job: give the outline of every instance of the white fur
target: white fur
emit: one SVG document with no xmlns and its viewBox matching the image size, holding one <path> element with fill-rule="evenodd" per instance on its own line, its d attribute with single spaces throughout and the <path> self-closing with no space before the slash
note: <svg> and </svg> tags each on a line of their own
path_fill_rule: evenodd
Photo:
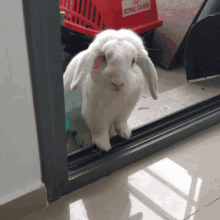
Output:
<svg viewBox="0 0 220 220">
<path fill-rule="evenodd" d="M 114 136 L 116 132 L 122 137 L 126 139 L 130 138 L 131 134 L 131 128 L 127 125 L 127 120 L 138 100 L 141 92 L 141 88 L 137 81 L 146 80 L 153 98 L 157 100 L 157 74 L 153 64 L 148 56 L 148 53 L 145 49 L 141 38 L 131 30 L 127 29 L 115 30 L 110 29 L 103 31 L 97 35 L 87 50 L 83 51 L 74 57 L 68 66 L 66 71 L 63 76 L 64 80 L 64 90 L 66 95 L 68 91 L 74 91 L 78 90 L 82 92 L 82 104 L 81 113 L 83 118 L 91 133 L 92 138 L 91 142 L 104 151 L 109 151 L 111 148 L 109 137 Z M 98 60 L 100 63 L 98 69 L 92 71 L 94 65 Z M 77 138 L 82 140 L 83 134 L 79 134 Z M 136 62 L 132 65 L 132 60 Z M 105 56 L 106 61 L 102 58 Z"/>
</svg>

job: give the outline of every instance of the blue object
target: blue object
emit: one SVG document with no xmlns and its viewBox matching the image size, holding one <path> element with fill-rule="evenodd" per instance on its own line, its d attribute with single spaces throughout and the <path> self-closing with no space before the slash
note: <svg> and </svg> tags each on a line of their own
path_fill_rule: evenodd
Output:
<svg viewBox="0 0 220 220">
<path fill-rule="evenodd" d="M 66 117 L 65 119 L 66 123 L 66 132 L 69 128 L 69 121 Z"/>
</svg>

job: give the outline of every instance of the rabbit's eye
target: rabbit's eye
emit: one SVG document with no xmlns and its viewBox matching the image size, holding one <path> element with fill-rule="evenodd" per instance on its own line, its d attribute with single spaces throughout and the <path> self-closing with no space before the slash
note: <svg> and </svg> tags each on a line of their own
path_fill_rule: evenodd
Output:
<svg viewBox="0 0 220 220">
<path fill-rule="evenodd" d="M 103 55 L 102 59 L 105 63 L 106 61 L 106 57 L 104 56 Z"/>
<path fill-rule="evenodd" d="M 132 67 L 134 65 L 135 61 L 134 57 L 132 60 Z"/>
</svg>

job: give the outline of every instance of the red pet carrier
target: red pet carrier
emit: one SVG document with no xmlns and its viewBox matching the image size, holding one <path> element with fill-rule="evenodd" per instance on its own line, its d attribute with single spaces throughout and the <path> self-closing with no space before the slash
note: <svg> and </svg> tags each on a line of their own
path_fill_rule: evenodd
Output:
<svg viewBox="0 0 220 220">
<path fill-rule="evenodd" d="M 163 21 L 160 17 L 159 19 L 158 16 L 156 4 L 156 0 L 60 0 L 60 11 L 64 11 L 66 16 L 64 22 L 63 26 L 67 28 L 89 36 L 93 37 L 102 30 L 111 28 L 115 29 L 126 28 L 132 29 L 134 31 L 139 34 L 155 29 L 161 26 Z"/>
</svg>

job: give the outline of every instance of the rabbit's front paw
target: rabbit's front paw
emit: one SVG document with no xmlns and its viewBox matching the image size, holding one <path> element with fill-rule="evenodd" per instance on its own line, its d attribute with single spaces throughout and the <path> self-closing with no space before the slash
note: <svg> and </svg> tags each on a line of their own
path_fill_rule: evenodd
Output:
<svg viewBox="0 0 220 220">
<path fill-rule="evenodd" d="M 126 124 L 119 124 L 118 126 L 117 124 L 116 130 L 119 135 L 123 138 L 125 139 L 129 139 L 131 137 L 132 133 L 132 131 L 130 127 Z"/>
<path fill-rule="evenodd" d="M 93 138 L 93 144 L 95 144 L 98 148 L 107 152 L 111 149 L 111 147 L 109 139 L 103 137 L 101 138 Z"/>
</svg>

